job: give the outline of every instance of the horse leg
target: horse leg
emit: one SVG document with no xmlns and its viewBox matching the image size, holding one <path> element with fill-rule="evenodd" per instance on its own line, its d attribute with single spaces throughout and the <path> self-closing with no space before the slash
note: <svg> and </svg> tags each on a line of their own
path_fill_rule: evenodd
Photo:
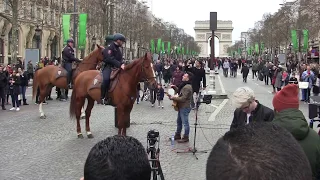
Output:
<svg viewBox="0 0 320 180">
<path fill-rule="evenodd" d="M 87 137 L 89 138 L 93 138 L 93 136 L 90 130 L 90 121 L 89 121 L 91 114 L 92 109 L 94 105 L 94 100 L 90 97 L 86 98 L 88 99 L 88 102 L 87 107 L 85 112 L 86 126 Z"/>
<path fill-rule="evenodd" d="M 130 115 L 133 105 L 129 107 L 127 107 L 125 108 L 125 112 L 123 113 L 124 117 L 124 127 L 122 131 L 122 135 L 126 136 L 126 133 L 127 125 L 131 124 L 130 123 Z"/>
<path fill-rule="evenodd" d="M 77 134 L 78 138 L 81 138 L 82 140 L 83 136 L 81 130 L 80 122 L 81 110 L 84 104 L 85 100 L 85 98 L 83 97 L 79 97 L 81 98 L 77 98 L 75 104 L 76 102 L 76 109 L 75 113 L 77 122 Z"/>
<path fill-rule="evenodd" d="M 122 107 L 117 107 L 117 111 L 118 125 L 118 135 L 124 135 L 123 132 L 123 130 L 125 127 L 124 112 L 124 108 Z"/>
<path fill-rule="evenodd" d="M 43 110 L 43 103 L 45 99 L 47 92 L 47 87 L 45 86 L 39 86 L 40 91 L 39 100 L 39 107 L 40 119 L 46 119 L 46 116 Z"/>
<path fill-rule="evenodd" d="M 86 118 L 86 114 L 84 110 L 84 105 L 81 109 L 81 119 L 85 119 Z"/>
</svg>

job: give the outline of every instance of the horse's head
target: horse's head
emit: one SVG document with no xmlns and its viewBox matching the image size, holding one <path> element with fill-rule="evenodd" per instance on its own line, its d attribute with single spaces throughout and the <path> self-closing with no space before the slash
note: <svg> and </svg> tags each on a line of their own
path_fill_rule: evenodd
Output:
<svg viewBox="0 0 320 180">
<path fill-rule="evenodd" d="M 155 72 L 153 67 L 152 58 L 151 54 L 149 52 L 144 55 L 142 65 L 142 80 L 147 82 L 150 89 L 154 89 L 155 88 L 157 84 L 156 79 Z"/>
<path fill-rule="evenodd" d="M 102 62 L 103 58 L 102 52 L 104 48 L 104 47 L 97 44 L 97 48 L 92 51 L 89 55 L 84 58 L 82 62 L 88 66 L 89 66 L 89 64 L 95 65 L 96 66 L 100 63 Z"/>
</svg>

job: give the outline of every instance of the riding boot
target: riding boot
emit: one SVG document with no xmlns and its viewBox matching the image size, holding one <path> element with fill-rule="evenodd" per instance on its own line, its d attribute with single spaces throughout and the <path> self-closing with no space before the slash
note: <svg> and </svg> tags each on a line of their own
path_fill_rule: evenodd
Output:
<svg viewBox="0 0 320 180">
<path fill-rule="evenodd" d="M 106 90 L 105 85 L 101 85 L 101 97 L 100 102 L 97 103 L 100 104 L 105 104 L 105 97 L 106 92 L 105 88 Z"/>
</svg>

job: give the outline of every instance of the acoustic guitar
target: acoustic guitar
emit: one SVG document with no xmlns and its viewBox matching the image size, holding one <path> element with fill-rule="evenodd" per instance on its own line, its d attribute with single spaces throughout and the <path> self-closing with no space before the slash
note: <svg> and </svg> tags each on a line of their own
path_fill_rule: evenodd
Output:
<svg viewBox="0 0 320 180">
<path fill-rule="evenodd" d="M 164 93 L 168 96 L 174 96 L 176 94 L 174 89 L 170 88 L 172 89 L 168 89 L 168 90 L 169 91 Z M 178 103 L 174 100 L 172 100 L 172 105 L 175 111 L 178 111 Z"/>
</svg>

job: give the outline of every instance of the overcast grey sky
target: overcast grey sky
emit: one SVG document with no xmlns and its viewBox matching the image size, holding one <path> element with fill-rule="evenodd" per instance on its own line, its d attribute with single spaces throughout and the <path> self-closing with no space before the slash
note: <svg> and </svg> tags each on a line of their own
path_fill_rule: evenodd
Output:
<svg viewBox="0 0 320 180">
<path fill-rule="evenodd" d="M 240 33 L 248 30 L 248 29 L 253 27 L 255 22 L 261 20 L 264 13 L 269 12 L 273 13 L 277 11 L 280 7 L 279 3 L 283 3 L 283 0 L 152 0 L 148 0 L 149 5 L 155 15 L 169 22 L 173 22 L 183 29 L 189 34 L 193 36 L 195 35 L 193 28 L 195 20 L 209 20 L 209 13 L 217 11 L 218 15 L 218 20 L 232 20 L 234 29 L 233 32 L 233 41 L 240 39 Z M 153 5 L 151 6 L 151 1 Z M 293 0 L 286 0 L 291 1 Z"/>
</svg>

